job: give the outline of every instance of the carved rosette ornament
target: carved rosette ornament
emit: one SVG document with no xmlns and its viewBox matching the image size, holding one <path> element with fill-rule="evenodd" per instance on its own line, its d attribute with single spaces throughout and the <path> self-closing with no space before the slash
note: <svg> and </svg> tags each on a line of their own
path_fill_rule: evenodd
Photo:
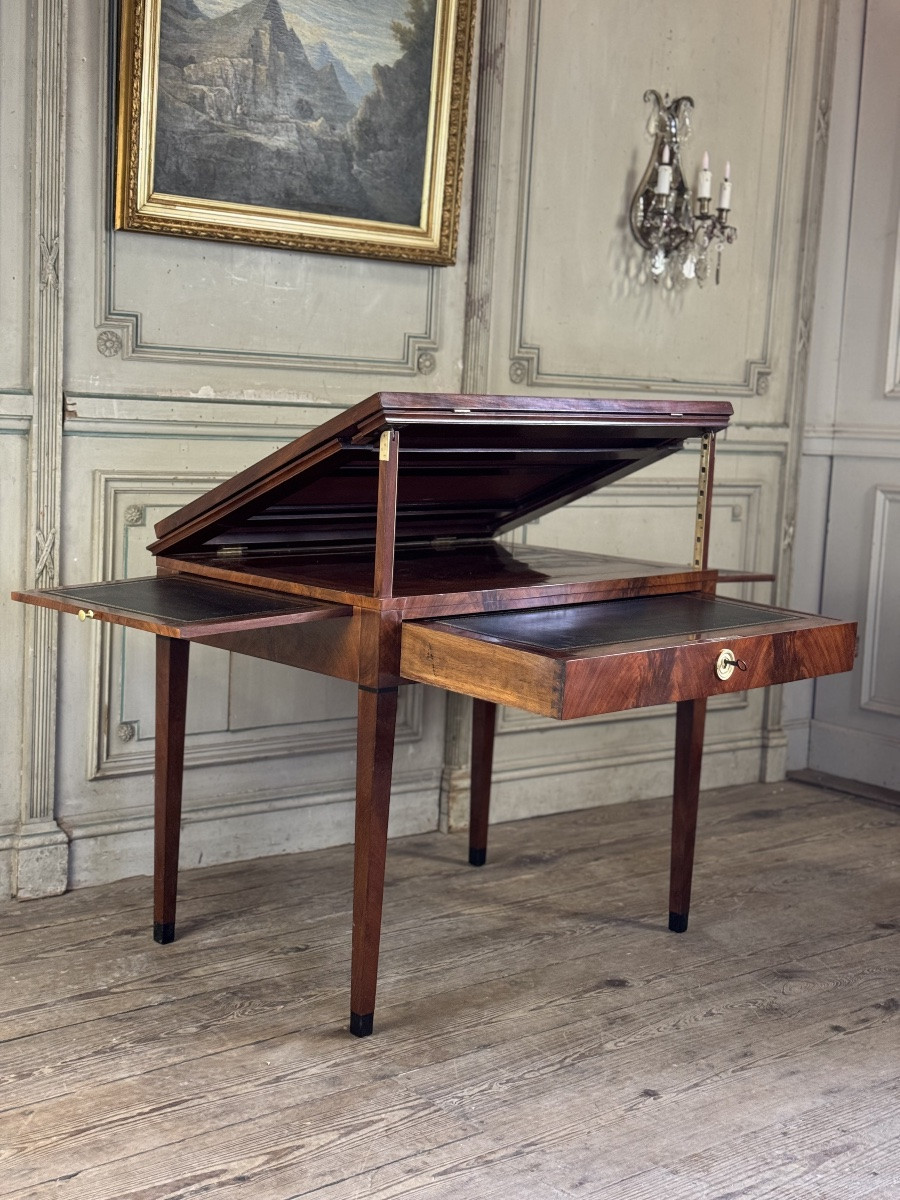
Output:
<svg viewBox="0 0 900 1200">
<path fill-rule="evenodd" d="M 416 365 L 417 372 L 422 375 L 430 375 L 435 371 L 437 363 L 435 355 L 427 351 L 423 351 L 417 356 Z"/>
<path fill-rule="evenodd" d="M 122 347 L 122 340 L 120 335 L 116 331 L 105 329 L 98 334 L 97 341 L 97 348 L 100 353 L 106 357 L 113 357 L 121 353 Z"/>
<path fill-rule="evenodd" d="M 510 380 L 517 385 L 526 384 L 528 372 L 526 361 L 519 359 L 513 359 L 510 365 L 509 372 Z"/>
<path fill-rule="evenodd" d="M 126 507 L 123 516 L 125 526 L 142 526 L 145 522 L 145 509 L 143 505 L 133 504 Z"/>
</svg>

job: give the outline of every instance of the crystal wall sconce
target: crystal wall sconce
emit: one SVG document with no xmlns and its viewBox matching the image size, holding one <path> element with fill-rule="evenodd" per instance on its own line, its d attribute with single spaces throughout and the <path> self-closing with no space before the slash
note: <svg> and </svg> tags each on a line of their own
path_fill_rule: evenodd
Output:
<svg viewBox="0 0 900 1200">
<path fill-rule="evenodd" d="M 686 95 L 670 101 L 667 93 L 663 99 L 655 89 L 644 93 L 644 103 L 653 101 L 655 107 L 647 128 L 654 139 L 649 162 L 638 186 L 630 208 L 630 225 L 634 237 L 647 253 L 653 282 L 664 280 L 672 286 L 682 285 L 693 278 L 702 286 L 713 272 L 719 283 L 722 247 L 734 242 L 738 232 L 728 221 L 731 204 L 730 164 L 726 163 L 715 212 L 711 212 L 712 180 L 708 152 L 704 154 L 698 175 L 696 209 L 691 189 L 685 178 L 681 161 L 681 144 L 690 137 L 693 99 Z"/>
</svg>

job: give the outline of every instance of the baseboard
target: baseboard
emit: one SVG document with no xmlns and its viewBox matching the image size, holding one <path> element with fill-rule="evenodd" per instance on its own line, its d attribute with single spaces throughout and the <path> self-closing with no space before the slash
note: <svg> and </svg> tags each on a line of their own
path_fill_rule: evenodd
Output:
<svg viewBox="0 0 900 1200">
<path fill-rule="evenodd" d="M 852 780 L 807 768 L 788 772 L 788 778 L 811 786 L 840 793 L 868 803 L 872 803 L 900 810 L 900 792 L 859 781 Z"/>
<path fill-rule="evenodd" d="M 301 796 L 293 803 L 284 799 L 275 807 L 236 804 L 184 810 L 179 860 L 182 869 L 313 850 L 353 842 L 355 803 L 352 788 L 335 792 Z M 133 876 L 153 874 L 153 815 L 147 811 L 125 818 L 113 816 L 67 825 L 70 840 L 69 887 L 76 888 Z M 438 826 L 438 782 L 433 773 L 426 778 L 405 779 L 393 789 L 389 831 L 391 837 L 431 831 Z"/>
</svg>

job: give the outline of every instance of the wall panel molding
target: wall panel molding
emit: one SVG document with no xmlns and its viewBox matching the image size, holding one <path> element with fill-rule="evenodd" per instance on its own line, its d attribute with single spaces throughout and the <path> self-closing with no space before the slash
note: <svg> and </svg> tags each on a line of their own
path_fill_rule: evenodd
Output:
<svg viewBox="0 0 900 1200">
<path fill-rule="evenodd" d="M 141 312 L 117 307 L 115 299 L 115 238 L 142 235 L 108 232 L 105 239 L 105 268 L 102 272 L 101 310 L 97 321 L 99 353 L 105 354 L 104 346 L 115 346 L 114 354 L 124 359 L 233 368 L 256 368 L 337 372 L 345 374 L 385 374 L 393 376 L 427 376 L 433 373 L 441 348 L 439 334 L 440 288 L 437 268 L 410 267 L 406 270 L 429 272 L 420 303 L 421 330 L 415 331 L 397 331 L 394 336 L 395 352 L 380 356 L 344 355 L 319 352 L 260 350 L 221 345 L 203 346 L 153 340 L 144 333 L 145 320 Z M 104 337 L 105 333 L 119 338 L 117 344 Z"/>
<path fill-rule="evenodd" d="M 891 308 L 887 334 L 888 342 L 884 394 L 886 398 L 900 398 L 900 215 L 898 215 L 895 248 Z"/>
<path fill-rule="evenodd" d="M 34 411 L 30 443 L 31 492 L 29 497 L 27 579 L 29 587 L 54 586 L 59 578 L 59 541 L 61 512 L 64 243 L 65 152 L 67 0 L 40 0 L 35 9 L 36 68 L 34 74 L 34 176 L 31 272 L 32 350 Z M 29 607 L 25 620 L 25 642 L 33 648 L 26 670 L 23 722 L 23 827 L 19 840 L 15 889 L 21 897 L 61 893 L 67 881 L 67 842 L 54 820 L 56 744 L 57 616 L 48 609 Z"/>
<path fill-rule="evenodd" d="M 0 211 L 3 233 L 0 243 L 0 407 L 5 407 L 8 397 L 28 390 L 32 383 L 30 323 L 32 319 L 30 273 L 32 215 L 30 202 L 31 158 L 34 130 L 28 118 L 33 106 L 31 68 L 36 4 L 20 1 L 0 4 L 0 46 L 3 52 L 3 63 L 0 72 L 0 140 L 3 157 L 0 175 Z"/>
<path fill-rule="evenodd" d="M 353 841 L 354 780 L 350 778 L 312 789 L 300 785 L 294 797 L 255 792 L 248 800 L 213 806 L 185 801 L 180 858 L 182 869 L 275 854 L 289 854 Z M 118 809 L 64 821 L 71 843 L 73 887 L 114 880 L 125 875 L 148 875 L 152 873 L 152 804 L 129 814 Z M 434 772 L 407 772 L 393 787 L 389 836 L 401 836 L 435 829 L 433 796 L 438 782 Z"/>
<path fill-rule="evenodd" d="M 468 277 L 462 391 L 469 393 L 481 393 L 487 391 L 493 290 L 495 285 L 495 250 L 501 146 L 501 124 L 508 16 L 508 0 L 482 0 L 476 119 L 476 140 L 480 153 L 474 166 L 476 173 L 473 191 L 472 247 Z"/>
<path fill-rule="evenodd" d="M 541 47 L 541 25 L 544 8 L 543 0 L 528 0 L 528 58 L 522 107 L 525 115 L 519 159 L 516 241 L 509 357 L 509 378 L 516 387 L 546 387 L 571 390 L 660 392 L 664 393 L 745 397 L 767 394 L 773 369 L 773 341 L 778 293 L 777 285 L 785 234 L 785 178 L 790 147 L 790 122 L 797 54 L 798 0 L 791 0 L 789 30 L 785 51 L 784 88 L 780 101 L 777 183 L 770 241 L 766 251 L 768 264 L 765 285 L 765 306 L 759 356 L 746 359 L 742 372 L 729 378 L 705 379 L 636 372 L 626 375 L 594 371 L 549 370 L 544 364 L 547 347 L 526 338 L 527 285 L 531 268 L 529 236 L 535 153 L 535 128 Z M 827 98 L 823 93 L 818 96 L 820 106 L 816 132 L 823 141 L 827 133 Z M 702 112 L 698 112 L 696 121 L 702 120 Z M 635 104 L 641 98 L 637 90 Z"/>
<path fill-rule="evenodd" d="M 2 397 L 0 412 L 0 436 L 12 434 L 27 435 L 31 429 L 33 417 L 33 401 L 31 396 L 18 393 L 8 393 L 0 393 Z"/>
<path fill-rule="evenodd" d="M 280 402 L 269 397 L 255 401 L 218 395 L 207 399 L 204 394 L 142 394 L 125 396 L 71 391 L 65 396 L 65 437 L 105 437 L 170 438 L 225 442 L 237 440 L 243 443 L 261 442 L 272 447 L 297 438 L 345 409 L 345 405 L 328 400 L 316 400 L 303 394 Z"/>
<path fill-rule="evenodd" d="M 366 276 L 376 292 L 380 279 L 396 278 L 401 269 L 408 281 L 414 281 L 418 326 L 413 329 L 395 329 L 382 354 L 366 355 L 331 353 L 315 348 L 315 338 L 298 336 L 296 348 L 281 350 L 243 346 L 231 340 L 206 344 L 168 340 L 148 333 L 145 312 L 118 302 L 116 284 L 120 268 L 118 248 L 126 244 L 158 242 L 162 255 L 177 260 L 179 239 L 115 232 L 113 226 L 114 171 L 112 167 L 116 141 L 116 68 L 118 60 L 116 6 L 97 0 L 95 8 L 100 45 L 106 47 L 96 95 L 97 111 L 103 115 L 96 167 L 96 221 L 95 264 L 97 351 L 104 357 L 234 368 L 254 368 L 403 376 L 428 376 L 434 371 L 441 348 L 440 326 L 442 273 L 439 268 L 360 261 L 347 266 L 348 281 L 343 285 L 349 302 L 357 292 L 348 277 Z M 208 243 L 203 259 L 233 252 L 224 244 Z M 273 252 L 272 261 L 286 264 L 297 257 L 289 252 Z M 244 328 L 228 326 L 226 331 L 240 335 Z M 339 285 L 340 279 L 331 275 L 330 286 Z M 193 252 L 194 247 L 183 247 L 185 256 Z M 259 252 L 246 261 L 261 261 Z M 309 320 L 309 307 L 300 315 Z"/>
<path fill-rule="evenodd" d="M 824 427 L 809 427 L 804 434 L 801 452 L 805 455 L 833 458 L 879 458 L 895 461 L 900 455 L 900 428 L 893 426 L 881 426 L 870 424 L 837 424 Z"/>
<path fill-rule="evenodd" d="M 861 708 L 900 717 L 900 644 L 896 622 L 898 597 L 900 593 L 900 488 L 878 487 L 875 492 L 875 502 L 864 630 L 861 679 Z"/>
</svg>

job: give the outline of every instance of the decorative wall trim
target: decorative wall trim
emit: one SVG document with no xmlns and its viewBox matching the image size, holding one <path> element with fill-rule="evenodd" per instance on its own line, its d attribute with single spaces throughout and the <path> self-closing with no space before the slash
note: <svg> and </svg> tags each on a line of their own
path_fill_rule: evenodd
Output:
<svg viewBox="0 0 900 1200">
<path fill-rule="evenodd" d="M 896 670 L 900 664 L 900 651 L 897 647 L 896 612 L 897 596 L 896 585 L 889 582 L 888 574 L 892 569 L 896 577 L 900 577 L 900 488 L 878 487 L 875 492 L 875 504 L 863 644 L 860 706 L 864 709 L 900 717 L 900 687 Z"/>
<path fill-rule="evenodd" d="M 483 0 L 482 6 L 477 91 L 476 144 L 479 150 L 475 165 L 476 174 L 473 187 L 471 245 L 465 316 L 465 336 L 462 379 L 462 391 L 469 393 L 481 393 L 487 389 L 489 357 L 489 341 L 494 279 L 495 242 L 501 139 L 501 120 L 508 12 L 508 0 Z"/>
<path fill-rule="evenodd" d="M 888 331 L 888 343 L 884 394 L 887 399 L 900 398 L 900 214 L 898 214 L 898 226 L 896 236 L 891 310 Z"/>
<path fill-rule="evenodd" d="M 528 27 L 528 55 L 523 102 L 525 116 L 519 160 L 521 164 L 519 182 L 509 377 L 515 387 L 537 386 L 579 390 L 630 391 L 671 394 L 714 395 L 724 397 L 761 395 L 767 393 L 772 369 L 771 344 L 776 296 L 775 277 L 783 233 L 784 186 L 783 181 L 788 152 L 788 126 L 794 70 L 793 65 L 797 40 L 798 0 L 791 0 L 790 32 L 786 49 L 785 91 L 782 100 L 782 118 L 778 154 L 778 180 L 770 248 L 766 311 L 760 358 L 746 360 L 742 378 L 709 381 L 645 376 L 623 376 L 586 372 L 550 372 L 541 366 L 542 346 L 525 341 L 525 284 L 528 267 L 528 230 L 534 150 L 534 138 L 540 32 L 543 0 L 529 0 Z"/>
<path fill-rule="evenodd" d="M 344 718 L 322 722 L 310 721 L 270 727 L 258 727 L 247 734 L 224 729 L 212 733 L 187 735 L 185 745 L 185 768 L 212 767 L 312 754 L 355 750 L 357 722 L 355 709 Z M 152 773 L 154 766 L 153 729 L 142 730 L 140 721 L 120 721 L 121 714 L 111 713 L 109 728 L 104 723 L 92 731 L 92 744 L 98 747 L 99 762 L 89 779 L 106 779 Z M 421 687 L 408 686 L 400 693 L 397 716 L 396 745 L 423 740 L 423 704 Z M 117 698 L 110 686 L 109 668 L 92 699 L 92 711 L 114 704 Z M 124 659 L 121 636 L 118 644 L 103 647 L 102 660 L 111 666 L 114 658 Z M 113 741 L 129 746 L 129 753 L 111 756 L 108 749 Z M 233 798 L 225 796 L 222 803 L 234 803 Z M 103 629 L 105 638 L 111 641 L 109 630 Z M 293 796 L 297 790 L 293 788 L 284 793 Z M 134 731 L 125 737 L 119 730 Z"/>
<path fill-rule="evenodd" d="M 296 352 L 286 353 L 232 349 L 222 346 L 208 348 L 146 341 L 142 331 L 142 313 L 116 309 L 114 299 L 115 237 L 121 236 L 108 229 L 97 246 L 106 248 L 107 266 L 102 276 L 101 313 L 98 318 L 98 350 L 105 355 L 113 343 L 110 339 L 119 338 L 121 345 L 112 351 L 125 359 L 223 366 L 229 368 L 251 367 L 269 369 L 326 371 L 354 374 L 409 376 L 431 373 L 435 368 L 440 345 L 438 337 L 439 283 L 438 267 L 411 267 L 406 269 L 429 272 L 424 305 L 422 332 L 402 332 L 402 347 L 398 355 L 379 357 L 356 357 Z M 431 355 L 431 370 L 421 370 L 429 364 Z"/>
<path fill-rule="evenodd" d="M 809 368 L 810 337 L 815 306 L 815 291 L 818 265 L 830 117 L 837 54 L 838 6 L 830 0 L 820 3 L 817 36 L 817 56 L 813 102 L 814 136 L 809 140 L 803 211 L 803 231 L 800 259 L 794 342 L 787 393 L 788 403 L 787 415 L 792 433 L 787 446 L 786 473 L 782 502 L 781 527 L 784 532 L 776 560 L 776 600 L 785 604 L 790 596 L 793 559 L 792 545 L 797 516 L 798 490 L 801 456 L 807 452 L 807 439 L 798 435 L 803 426 Z M 774 720 L 780 719 L 782 700 L 779 688 L 769 703 Z"/>
<path fill-rule="evenodd" d="M 17 391 L 7 391 L 0 389 L 0 435 L 17 435 L 28 434 L 32 426 L 34 405 L 32 395 Z"/>
<path fill-rule="evenodd" d="M 355 802 L 355 779 L 339 778 L 323 784 L 320 780 L 309 784 L 299 779 L 290 787 L 263 789 L 235 797 L 225 797 L 214 803 L 203 800 L 185 803 L 183 813 L 184 825 L 257 816 L 263 810 L 269 814 Z M 102 837 L 138 830 L 153 831 L 152 802 L 143 809 L 126 811 L 103 811 L 67 820 L 66 831 L 73 840 Z M 398 783 L 398 794 L 436 788 L 437 772 L 419 770 L 403 776 Z"/>
<path fill-rule="evenodd" d="M 43 0 L 35 6 L 34 149 L 32 252 L 32 348 L 34 412 L 30 451 L 31 482 L 27 536 L 30 543 L 27 577 L 29 587 L 52 586 L 58 582 L 58 535 L 61 515 L 62 395 L 65 151 L 67 0 Z M 23 691 L 23 828 L 17 853 L 17 892 L 30 895 L 55 894 L 66 889 L 67 841 L 54 822 L 56 725 L 57 615 L 49 610 L 29 607 L 24 623 L 26 643 L 31 648 Z"/>
<path fill-rule="evenodd" d="M 201 346 L 154 342 L 144 337 L 142 312 L 120 308 L 115 301 L 116 249 L 118 235 L 113 230 L 113 149 L 115 142 L 117 35 L 116 6 L 97 0 L 95 11 L 99 40 L 107 47 L 105 69 L 101 69 L 97 111 L 103 115 L 97 167 L 97 230 L 95 267 L 97 348 L 101 355 L 150 361 L 273 369 L 409 376 L 431 373 L 420 366 L 440 350 L 439 322 L 441 268 L 414 265 L 402 268 L 425 280 L 420 330 L 397 333 L 402 343 L 398 354 L 373 357 L 361 357 L 311 353 L 259 351 L 222 346 Z"/>
<path fill-rule="evenodd" d="M 271 396 L 258 400 L 200 393 L 123 395 L 71 391 L 65 395 L 65 437 L 123 436 L 209 440 L 239 440 L 243 443 L 256 441 L 279 445 L 300 436 L 345 409 L 345 405 L 292 394 L 281 401 Z"/>
<path fill-rule="evenodd" d="M 181 869 L 277 854 L 285 854 L 353 841 L 354 781 L 341 779 L 312 791 L 299 785 L 294 797 L 256 793 L 246 801 L 214 806 L 185 803 L 180 855 Z M 108 812 L 64 822 L 71 841 L 73 887 L 152 872 L 152 804 L 132 813 Z M 417 771 L 397 780 L 392 788 L 391 837 L 431 831 L 435 829 L 437 772 Z"/>
<path fill-rule="evenodd" d="M 877 458 L 895 461 L 900 455 L 900 428 L 874 425 L 837 425 L 825 427 L 810 427 L 805 431 L 802 442 L 802 453 L 806 455 L 833 458 Z"/>
</svg>

